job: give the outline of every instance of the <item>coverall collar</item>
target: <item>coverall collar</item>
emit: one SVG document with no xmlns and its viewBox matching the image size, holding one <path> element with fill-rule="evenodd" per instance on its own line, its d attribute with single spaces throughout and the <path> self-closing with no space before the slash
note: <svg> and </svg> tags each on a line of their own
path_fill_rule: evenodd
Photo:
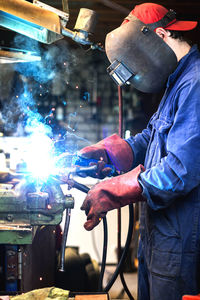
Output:
<svg viewBox="0 0 200 300">
<path fill-rule="evenodd" d="M 174 83 L 176 79 L 179 74 L 184 68 L 185 64 L 188 59 L 189 56 L 198 50 L 198 49 L 197 45 L 193 45 L 188 53 L 189 54 L 187 54 L 180 60 L 176 69 L 169 77 L 167 83 L 167 88 L 172 84 Z"/>
</svg>

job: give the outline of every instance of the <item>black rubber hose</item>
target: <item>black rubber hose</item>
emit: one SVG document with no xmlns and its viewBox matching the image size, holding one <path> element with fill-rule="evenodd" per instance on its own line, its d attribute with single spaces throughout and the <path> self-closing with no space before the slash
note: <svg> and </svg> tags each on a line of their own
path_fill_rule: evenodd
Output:
<svg viewBox="0 0 200 300">
<path fill-rule="evenodd" d="M 106 262 L 107 253 L 108 235 L 107 221 L 106 217 L 103 217 L 103 226 L 104 236 L 103 251 L 102 260 L 100 276 L 99 277 L 98 290 L 100 293 L 103 289 L 103 279 L 105 270 Z M 90 189 L 86 186 L 77 182 L 73 179 L 71 180 L 70 181 L 70 186 L 79 190 L 85 193 L 88 193 Z"/>
<path fill-rule="evenodd" d="M 113 274 L 111 279 L 104 289 L 105 292 L 108 292 L 114 283 L 118 275 L 119 275 L 124 262 L 127 256 L 127 255 L 131 241 L 133 232 L 134 216 L 134 211 L 133 206 L 131 203 L 129 206 L 129 226 L 127 238 L 124 249 L 117 267 L 114 273 Z"/>
<path fill-rule="evenodd" d="M 108 238 L 108 234 L 107 221 L 105 216 L 103 219 L 104 241 L 103 248 L 102 262 L 100 275 L 99 280 L 98 290 L 99 292 L 103 291 L 103 280 L 105 269 L 106 264 L 107 250 Z"/>
<path fill-rule="evenodd" d="M 99 281 L 99 286 L 98 284 L 99 291 L 102 291 L 108 292 L 114 283 L 118 275 L 120 274 L 122 266 L 127 256 L 128 251 L 131 241 L 133 232 L 134 216 L 134 211 L 133 206 L 131 203 L 129 206 L 129 227 L 128 231 L 127 238 L 124 249 L 117 267 L 111 279 L 103 291 L 102 285 L 105 270 L 107 251 L 107 243 L 108 237 L 107 226 L 107 222 L 106 217 L 103 218 L 104 234 L 104 244 L 103 249 L 102 264 Z M 69 179 L 69 182 L 68 182 L 70 186 L 79 190 L 85 193 L 88 193 L 90 189 L 86 186 L 77 182 L 73 179 Z M 122 283 L 124 287 L 124 289 L 131 300 L 135 300 L 134 299 L 130 293 L 123 277 L 121 277 Z"/>
<path fill-rule="evenodd" d="M 98 290 L 108 292 L 114 283 L 117 278 L 119 274 L 125 291 L 131 300 L 135 300 L 134 299 L 129 290 L 123 277 L 124 276 L 120 274 L 122 267 L 127 255 L 131 241 L 133 232 L 134 216 L 134 211 L 133 206 L 131 203 L 129 206 L 129 226 L 126 243 L 119 262 L 117 267 L 110 281 L 104 289 L 102 288 L 103 278 L 105 270 L 107 251 L 107 243 L 108 237 L 107 226 L 107 222 L 106 217 L 103 218 L 104 234 L 104 243 L 103 250 L 102 263 L 99 281 Z M 86 186 L 79 183 L 73 180 L 72 179 L 71 186 L 80 190 L 83 192 L 88 193 L 90 189 Z"/>
<path fill-rule="evenodd" d="M 123 273 L 121 271 L 120 276 L 120 277 L 124 290 L 128 296 L 130 300 L 134 300 L 134 298 L 131 293 L 130 290 L 129 290 L 125 280 L 124 277 Z"/>
</svg>

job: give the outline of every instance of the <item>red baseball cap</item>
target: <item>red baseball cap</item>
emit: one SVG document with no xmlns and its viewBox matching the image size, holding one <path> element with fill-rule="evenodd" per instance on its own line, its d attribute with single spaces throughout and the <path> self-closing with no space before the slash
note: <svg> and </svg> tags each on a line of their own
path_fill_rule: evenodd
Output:
<svg viewBox="0 0 200 300">
<path fill-rule="evenodd" d="M 141 21 L 146 24 L 150 24 L 157 23 L 158 21 L 158 26 L 154 28 L 162 27 L 165 29 L 179 31 L 188 31 L 193 29 L 197 26 L 198 22 L 196 21 L 180 21 L 176 19 L 174 14 L 174 18 L 167 23 L 165 19 L 165 24 L 164 26 L 160 26 L 159 21 L 163 19 L 170 11 L 168 10 L 164 7 L 158 4 L 154 3 L 142 3 L 144 4 L 136 5 L 135 8 L 130 12 L 129 16 L 131 16 L 132 15 L 136 17 Z M 128 21 L 128 16 L 127 18 L 123 23 L 129 22 Z"/>
</svg>

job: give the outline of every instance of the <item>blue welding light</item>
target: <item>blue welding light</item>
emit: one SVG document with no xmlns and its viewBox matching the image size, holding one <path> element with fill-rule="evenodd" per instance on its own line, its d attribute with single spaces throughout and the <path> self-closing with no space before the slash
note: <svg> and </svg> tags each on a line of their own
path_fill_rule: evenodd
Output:
<svg viewBox="0 0 200 300">
<path fill-rule="evenodd" d="M 51 138 L 44 134 L 40 132 L 35 132 L 37 133 L 32 134 L 29 139 L 29 146 L 24 158 L 25 161 L 27 165 L 27 171 L 31 173 L 33 177 L 42 179 L 46 180 L 49 176 L 49 175 L 54 173 L 55 166 L 54 165 L 54 158 L 53 154 L 54 144 Z"/>
</svg>

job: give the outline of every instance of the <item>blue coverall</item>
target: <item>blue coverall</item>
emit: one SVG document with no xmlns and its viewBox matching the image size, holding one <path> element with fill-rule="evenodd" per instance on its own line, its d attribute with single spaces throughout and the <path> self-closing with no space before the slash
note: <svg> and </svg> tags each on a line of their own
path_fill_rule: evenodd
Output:
<svg viewBox="0 0 200 300">
<path fill-rule="evenodd" d="M 134 167 L 140 163 L 144 164 L 146 170 L 140 175 L 139 181 L 143 188 L 143 193 L 148 201 L 141 204 L 140 231 L 141 236 L 138 254 L 139 261 L 138 280 L 138 300 L 180 300 L 184 294 L 198 294 L 200 290 L 200 55 L 197 46 L 193 46 L 188 54 L 181 59 L 174 73 L 169 76 L 165 93 L 157 111 L 150 120 L 147 128 L 135 136 L 127 139 L 134 153 Z"/>
</svg>

